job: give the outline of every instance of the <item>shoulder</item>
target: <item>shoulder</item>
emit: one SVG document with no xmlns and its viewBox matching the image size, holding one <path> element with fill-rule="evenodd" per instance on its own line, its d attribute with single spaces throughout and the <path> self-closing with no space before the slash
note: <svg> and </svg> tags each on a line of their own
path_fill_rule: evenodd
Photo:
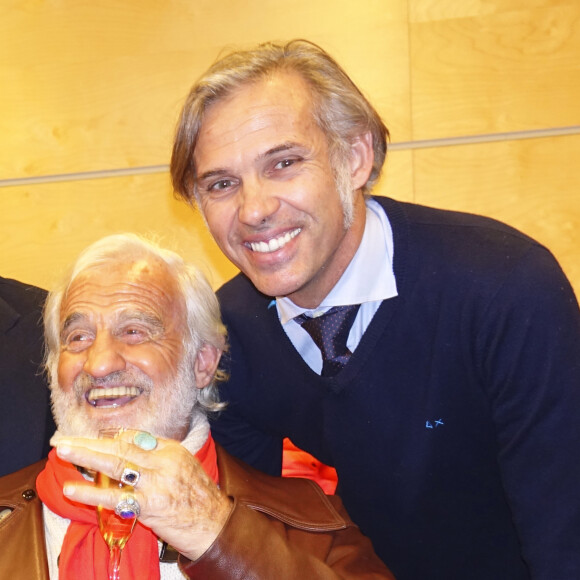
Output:
<svg viewBox="0 0 580 580">
<path fill-rule="evenodd" d="M 401 228 L 412 228 L 424 230 L 426 236 L 430 232 L 439 235 L 485 238 L 490 240 L 499 239 L 529 245 L 539 245 L 536 241 L 524 233 L 505 223 L 490 217 L 465 212 L 442 209 L 380 197 L 376 197 L 375 199 L 384 209 L 394 230 Z"/>
<path fill-rule="evenodd" d="M 12 327 L 21 318 L 31 316 L 34 321 L 34 325 L 38 323 L 47 292 L 43 289 L 14 280 L 0 277 L 0 327 L 7 329 Z"/>
<path fill-rule="evenodd" d="M 44 289 L 15 280 L 7 278 L 0 277 L 0 299 L 20 311 L 24 310 L 37 309 L 44 303 L 47 293 Z"/>
<path fill-rule="evenodd" d="M 30 490 L 35 490 L 37 477 L 44 468 L 46 463 L 46 458 L 13 473 L 0 477 L 0 503 L 9 501 L 14 502 L 22 502 L 23 498 L 23 492 Z"/>
<path fill-rule="evenodd" d="M 433 277 L 443 276 L 445 280 L 463 280 L 477 282 L 482 280 L 499 282 L 519 270 L 536 274 L 547 279 L 561 270 L 557 261 L 548 249 L 529 236 L 515 228 L 493 218 L 462 212 L 439 209 L 410 203 L 400 202 L 387 198 L 375 198 L 385 211 L 393 228 L 395 269 L 402 275 L 407 273 L 410 269 Z"/>
<path fill-rule="evenodd" d="M 248 320 L 255 322 L 269 320 L 272 312 L 276 313 L 275 302 L 274 298 L 265 295 L 258 291 L 247 277 L 243 274 L 239 274 L 223 285 L 217 292 L 217 294 L 223 318 L 226 325 L 244 323 Z"/>
<path fill-rule="evenodd" d="M 273 298 L 264 295 L 257 290 L 252 283 L 244 274 L 240 273 L 220 287 L 216 293 L 221 304 L 228 308 L 232 306 L 259 304 L 268 304 Z"/>
</svg>

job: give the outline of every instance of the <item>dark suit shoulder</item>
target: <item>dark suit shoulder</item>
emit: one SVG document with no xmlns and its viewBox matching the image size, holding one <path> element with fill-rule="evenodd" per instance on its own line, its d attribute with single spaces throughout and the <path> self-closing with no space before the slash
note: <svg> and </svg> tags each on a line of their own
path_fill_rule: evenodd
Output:
<svg viewBox="0 0 580 580">
<path fill-rule="evenodd" d="M 263 294 L 257 290 L 249 279 L 243 274 L 239 274 L 232 279 L 224 284 L 217 292 L 218 300 L 225 316 L 228 312 L 247 313 L 256 309 L 262 311 L 274 299 Z"/>
<path fill-rule="evenodd" d="M 469 228 L 475 232 L 480 231 L 487 231 L 489 235 L 514 237 L 527 244 L 539 245 L 536 241 L 516 228 L 498 220 L 490 217 L 472 213 L 438 208 L 407 202 L 401 202 L 388 198 L 376 197 L 374 198 L 384 209 L 394 226 L 402 224 L 413 226 L 437 227 L 439 235 L 447 230 L 452 233 L 455 228 L 463 235 L 468 235 Z"/>
<path fill-rule="evenodd" d="M 20 282 L 16 280 L 0 277 L 0 324 L 6 324 L 9 320 L 13 321 L 22 316 L 26 316 L 30 314 L 37 315 L 41 313 L 47 294 L 46 290 L 41 288 Z"/>
</svg>

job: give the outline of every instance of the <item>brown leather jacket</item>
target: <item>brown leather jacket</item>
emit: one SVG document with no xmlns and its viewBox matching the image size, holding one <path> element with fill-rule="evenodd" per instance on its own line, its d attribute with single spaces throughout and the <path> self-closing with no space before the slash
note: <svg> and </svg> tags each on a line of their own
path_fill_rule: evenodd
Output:
<svg viewBox="0 0 580 580">
<path fill-rule="evenodd" d="M 252 469 L 231 456 L 218 446 L 218 463 L 221 489 L 234 499 L 234 509 L 220 536 L 201 558 L 193 562 L 179 556 L 180 569 L 190 578 L 219 579 L 294 579 L 317 578 L 395 579 L 374 553 L 370 542 L 351 521 L 338 498 L 325 495 L 316 484 L 308 480 L 289 478 L 273 478 Z M 43 461 L 0 479 L 0 579 L 48 580 L 42 511 L 42 505 L 35 492 L 36 477 L 45 465 Z"/>
</svg>

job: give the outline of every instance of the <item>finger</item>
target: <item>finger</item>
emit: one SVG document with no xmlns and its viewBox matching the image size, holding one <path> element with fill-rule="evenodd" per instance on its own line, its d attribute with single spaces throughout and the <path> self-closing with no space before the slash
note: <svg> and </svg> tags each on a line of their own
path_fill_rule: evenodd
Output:
<svg viewBox="0 0 580 580">
<path fill-rule="evenodd" d="M 117 459 L 117 465 L 121 462 L 134 464 L 153 469 L 159 467 L 159 463 L 163 458 L 165 449 L 172 446 L 170 440 L 159 440 L 157 449 L 153 451 L 146 451 L 124 439 L 105 439 L 61 437 L 55 441 L 57 454 L 65 460 L 73 462 L 81 460 L 91 462 L 93 461 L 93 454 L 109 455 Z M 78 463 L 85 467 L 92 468 L 88 464 Z"/>
<path fill-rule="evenodd" d="M 64 460 L 87 469 L 103 473 L 114 479 L 119 479 L 124 469 L 128 462 L 125 458 L 110 453 L 108 449 L 101 451 L 91 449 L 81 445 L 77 445 L 75 440 L 70 440 L 70 442 L 62 442 L 57 445 L 56 450 L 58 456 Z"/>
<path fill-rule="evenodd" d="M 107 509 L 113 510 L 120 500 L 123 493 L 127 493 L 121 489 L 111 488 L 101 488 L 88 483 L 70 482 L 65 482 L 63 489 L 63 494 L 71 500 L 87 505 L 97 506 L 99 505 Z"/>
<path fill-rule="evenodd" d="M 75 444 L 84 446 L 88 449 L 93 449 L 99 451 L 110 449 L 122 448 L 123 452 L 128 452 L 133 447 L 133 451 L 139 450 L 147 454 L 154 449 L 147 449 L 140 445 L 135 443 L 135 438 L 138 434 L 142 435 L 146 433 L 142 431 L 136 431 L 128 430 L 122 432 L 118 437 L 112 438 L 93 438 L 71 437 L 60 435 L 56 435 L 51 438 L 50 444 L 54 447 L 64 444 Z M 163 449 L 166 446 L 171 443 L 171 440 L 150 437 L 156 442 L 155 450 Z"/>
</svg>

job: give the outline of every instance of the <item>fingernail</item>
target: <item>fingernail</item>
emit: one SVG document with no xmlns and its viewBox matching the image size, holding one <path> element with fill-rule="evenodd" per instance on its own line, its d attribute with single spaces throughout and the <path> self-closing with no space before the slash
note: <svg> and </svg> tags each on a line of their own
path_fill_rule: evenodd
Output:
<svg viewBox="0 0 580 580">
<path fill-rule="evenodd" d="M 75 492 L 75 490 L 74 486 L 69 485 L 65 485 L 63 488 L 63 494 L 66 496 L 73 496 Z"/>
</svg>

